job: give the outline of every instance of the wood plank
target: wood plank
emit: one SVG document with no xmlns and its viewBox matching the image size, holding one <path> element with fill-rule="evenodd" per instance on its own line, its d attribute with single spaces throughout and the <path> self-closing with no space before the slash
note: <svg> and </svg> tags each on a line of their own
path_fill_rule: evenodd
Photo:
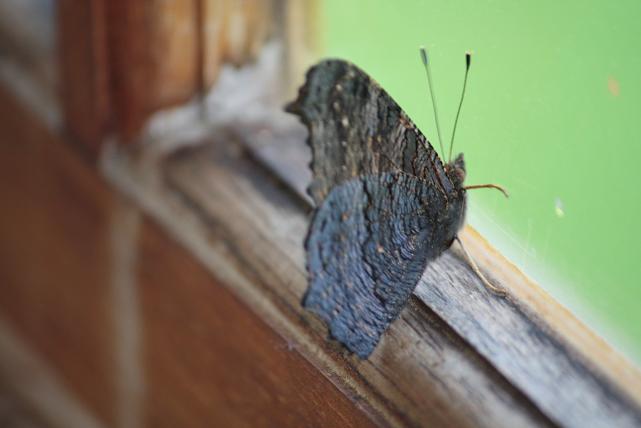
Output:
<svg viewBox="0 0 641 428">
<path fill-rule="evenodd" d="M 166 237 L 161 229 L 150 221 L 144 221 L 141 228 L 138 273 L 140 292 L 141 316 L 145 333 L 144 346 L 144 363 L 147 386 L 144 425 L 156 427 L 218 426 L 285 427 L 313 426 L 374 427 L 373 422 L 255 314 L 225 288 L 188 252 Z"/>
<path fill-rule="evenodd" d="M 255 58 L 271 33 L 273 22 L 273 5 L 271 1 L 205 0 L 177 0 L 169 2 L 161 0 L 147 0 L 136 2 L 114 0 L 107 3 L 107 13 L 110 69 L 116 128 L 122 141 L 131 141 L 143 135 L 151 113 L 184 103 L 201 95 L 203 90 L 214 85 L 223 62 L 239 66 Z"/>
<path fill-rule="evenodd" d="M 7 323 L 0 321 L 0 386 L 3 396 L 0 402 L 0 419 L 3 427 L 11 426 L 11 415 L 3 415 L 9 400 L 12 412 L 16 406 L 21 408 L 25 417 L 32 420 L 30 425 L 23 419 L 16 427 L 30 427 L 34 426 L 56 428 L 101 428 L 107 425 L 100 422 L 82 402 L 76 399 L 76 394 L 65 385 L 64 379 L 55 372 L 47 361 L 39 356 Z"/>
<path fill-rule="evenodd" d="M 140 136 L 147 118 L 154 111 L 186 101 L 195 95 L 200 88 L 200 63 L 198 55 L 198 18 L 195 0 L 181 0 L 169 2 L 157 0 L 147 0 L 139 2 L 93 0 L 81 4 L 67 0 L 58 3 L 58 18 L 62 96 L 67 127 L 72 136 L 96 150 L 109 130 L 116 129 L 124 142 Z"/>
<path fill-rule="evenodd" d="M 112 98 L 110 90 L 110 77 L 107 38 L 106 5 L 104 0 L 90 0 L 82 3 L 72 0 L 62 0 L 57 3 L 57 43 L 59 52 L 61 100 L 64 113 L 65 125 L 68 134 L 90 150 L 96 152 L 111 124 L 111 108 Z"/>
<path fill-rule="evenodd" d="M 326 27 L 323 22 L 324 16 L 322 0 L 310 0 L 303 2 L 295 0 L 283 0 L 284 8 L 284 24 L 282 29 L 284 33 L 283 38 L 285 44 L 284 55 L 285 66 L 283 67 L 285 74 L 283 80 L 284 85 L 283 94 L 287 100 L 295 99 L 298 87 L 303 83 L 306 69 L 322 54 L 322 32 Z"/>
<path fill-rule="evenodd" d="M 149 115 L 158 110 L 185 102 L 195 96 L 201 88 L 201 69 L 202 63 L 200 37 L 201 33 L 199 11 L 196 0 L 177 0 L 169 2 L 160 0 L 147 0 L 136 2 L 114 0 L 107 3 L 107 13 L 111 80 L 114 102 L 115 123 L 122 141 L 129 142 L 141 135 Z"/>
<path fill-rule="evenodd" d="M 0 147 L 0 237 L 0 312 L 2 317 L 58 374 L 64 384 L 101 420 L 110 426 L 114 421 L 114 363 L 110 276 L 109 238 L 112 195 L 91 169 L 80 160 L 78 155 L 51 134 L 47 128 L 19 105 L 0 86 L 0 115 L 3 119 L 3 137 L 5 141 Z"/>
<path fill-rule="evenodd" d="M 171 188 L 146 184 L 139 176 L 139 166 L 129 164 L 128 155 L 121 153 L 110 159 L 111 178 L 124 190 L 133 194 L 179 238 L 213 269 L 230 271 L 234 262 L 241 266 L 226 282 L 290 340 L 302 342 L 301 351 L 349 393 L 366 401 L 386 421 L 419 421 L 431 416 L 440 421 L 452 419 L 450 412 L 434 416 L 435 409 L 425 404 L 426 391 L 433 387 L 430 382 L 421 383 L 415 379 L 433 379 L 411 357 L 399 362 L 390 373 L 409 372 L 401 384 L 393 387 L 377 378 L 377 371 L 386 373 L 388 361 L 375 360 L 373 371 L 352 367 L 350 359 L 338 358 L 323 341 L 322 328 L 300 309 L 299 300 L 306 286 L 302 242 L 307 226 L 306 212 L 310 210 L 304 190 L 309 176 L 305 171 L 309 156 L 303 143 L 305 133 L 292 117 L 258 103 L 261 95 L 247 96 L 248 103 L 228 103 L 228 112 L 218 112 L 232 122 L 220 124 L 225 133 L 211 137 L 225 145 L 235 137 L 251 149 L 235 148 L 249 159 L 235 159 L 215 147 L 176 156 L 167 162 L 166 177 L 158 171 L 156 154 L 142 154 L 155 160 L 147 165 L 161 183 L 170 180 Z M 509 290 L 509 297 L 504 300 L 488 294 L 455 247 L 430 267 L 415 294 L 469 349 L 472 355 L 490 365 L 484 383 L 480 381 L 470 388 L 475 394 L 467 395 L 446 382 L 440 398 L 453 396 L 473 407 L 470 397 L 485 393 L 482 386 L 497 382 L 493 376 L 508 380 L 501 391 L 511 396 L 514 388 L 520 392 L 515 401 L 540 410 L 548 422 L 571 426 L 581 426 L 588 421 L 595 425 L 635 426 L 641 422 L 641 376 L 639 371 L 527 278 L 468 227 L 461 236 L 480 265 L 494 281 Z M 493 402 L 465 411 L 490 424 L 506 425 L 508 410 Z M 238 80 L 230 79 L 227 95 L 231 97 L 261 75 L 258 69 L 238 74 Z M 184 216 L 200 214 L 191 224 L 177 223 L 171 219 L 177 212 Z M 416 349 L 409 345 L 414 359 L 439 351 L 430 347 Z M 235 249 L 231 254 L 223 254 L 212 242 L 220 242 Z M 204 143 L 180 139 L 179 133 L 171 137 L 175 145 Z M 398 343 L 412 342 L 407 338 L 408 326 L 400 329 Z M 368 381 L 360 390 L 353 378 L 354 372 Z M 288 302 L 284 307 L 267 305 L 262 299 Z M 473 374 L 479 369 L 471 363 L 463 370 Z M 166 194 L 171 190 L 180 196 L 177 202 Z M 537 419 L 524 409 L 515 413 Z M 419 382 L 423 388 L 421 393 L 414 389 Z M 425 341 L 422 330 L 417 342 Z M 167 138 L 162 147 L 172 147 Z M 310 324 L 298 324 L 301 317 Z M 202 237 L 213 233 L 209 242 Z M 245 282 L 238 277 L 251 276 Z"/>
<path fill-rule="evenodd" d="M 222 66 L 226 62 L 239 66 L 255 59 L 268 38 L 273 33 L 273 29 L 276 24 L 276 12 L 278 8 L 275 0 L 249 0 L 245 1 L 231 0 L 202 0 L 203 46 L 202 53 L 204 57 L 203 68 L 204 82 L 206 87 L 211 87 L 215 82 Z"/>
<path fill-rule="evenodd" d="M 199 63 L 198 58 L 199 52 L 198 35 L 201 30 L 198 26 L 197 4 L 201 0 L 176 0 L 169 2 L 162 0 L 146 0 L 147 4 L 145 8 L 144 27 L 147 39 L 146 52 L 136 52 L 140 55 L 148 58 L 146 73 L 150 83 L 150 89 L 147 102 L 147 113 L 152 112 L 162 108 L 183 103 L 196 95 L 199 89 Z M 131 36 L 140 37 L 140 28 L 132 28 Z M 128 69 L 118 71 L 125 74 Z M 127 2 L 129 8 L 132 2 Z"/>
<path fill-rule="evenodd" d="M 0 261 L 0 415 L 4 424 L 10 422 L 14 412 L 1 408 L 5 384 L 11 397 L 39 418 L 42 426 L 89 427 L 110 426 L 374 426 L 371 419 L 285 341 L 226 289 L 186 251 L 147 218 L 138 228 L 137 211 L 122 201 L 81 157 L 19 105 L 0 86 L 0 114 L 4 119 L 3 134 L 15 144 L 0 145 L 1 182 Z"/>
<path fill-rule="evenodd" d="M 635 426 L 638 410 L 623 396 L 610 395 L 611 386 L 603 383 L 594 384 L 595 380 L 599 381 L 599 373 L 590 372 L 577 355 L 570 354 L 557 339 L 544 333 L 550 329 L 527 317 L 509 300 L 498 298 L 486 290 L 464 260 L 451 251 L 430 267 L 415 294 L 446 322 L 437 329 L 443 331 L 448 325 L 462 337 L 461 343 L 467 342 L 523 392 L 552 419 L 563 425 L 580 425 L 582 421 L 592 420 L 603 413 L 600 407 L 610 408 L 614 411 L 599 422 L 614 423 L 619 426 Z M 231 187 L 230 179 L 214 178 L 213 166 L 198 164 L 204 174 L 196 179 L 185 174 L 197 161 L 192 159 L 181 164 L 184 168 L 171 177 L 180 180 L 178 185 L 198 204 L 203 204 L 206 212 L 222 215 L 215 207 L 222 202 L 209 186 L 205 187 L 201 183 L 226 183 L 226 187 Z M 386 365 L 385 354 L 392 352 L 383 342 L 377 352 L 382 361 L 378 371 L 397 378 L 413 363 L 407 360 L 392 370 Z M 292 236 L 298 236 L 301 241 L 305 234 L 305 228 L 287 231 L 290 246 L 279 250 L 282 254 L 297 254 L 296 266 L 303 268 L 300 245 L 292 246 Z M 427 375 L 420 372 L 420 365 L 417 372 L 399 382 L 398 391 L 407 394 Z M 262 230 L 262 235 L 267 236 L 279 224 L 278 212 L 269 220 L 273 225 Z M 296 308 L 304 290 L 304 280 L 295 298 L 288 304 Z M 476 408 L 487 420 L 494 404 Z M 560 385 L 569 386 L 568 395 L 557 396 L 553 393 L 559 390 Z M 457 401 L 477 404 L 464 392 Z M 492 422 L 493 426 L 507 422 L 507 415 L 503 415 Z M 445 361 L 456 359 L 451 353 L 445 353 L 440 356 Z M 235 170 L 250 174 L 249 167 L 235 166 Z M 221 204 L 230 212 L 233 205 L 230 200 Z M 475 370 L 469 369 L 461 378 L 471 378 Z M 522 357 L 525 355 L 537 355 L 537 361 Z M 424 355 L 424 352 L 410 352 L 410 359 L 417 355 Z M 232 188 L 239 194 L 247 194 L 248 189 L 241 190 Z M 204 156 L 210 163 L 213 156 L 211 152 Z M 451 350 L 442 342 L 437 348 Z M 297 278 L 304 277 L 304 271 L 298 271 Z M 476 384 L 477 395 L 483 390 Z M 250 249 L 244 249 L 238 253 L 246 254 Z M 427 386 L 416 393 L 425 393 Z M 408 338 L 401 338 L 399 342 L 404 343 Z M 259 211 L 264 217 L 265 207 Z M 626 405 L 631 411 L 625 413 Z M 283 201 L 274 201 L 281 206 Z M 414 315 L 420 321 L 421 315 Z"/>
<path fill-rule="evenodd" d="M 169 160 L 166 178 L 153 177 L 153 161 L 145 159 L 134 160 L 119 152 L 106 158 L 106 171 L 111 180 L 149 209 L 176 238 L 186 245 L 227 285 L 248 304 L 298 351 L 326 374 L 341 390 L 383 424 L 395 426 L 419 426 L 434 424 L 441 426 L 546 426 L 551 422 L 427 307 L 416 298 L 392 326 L 369 361 L 361 361 L 344 353 L 338 345 L 326 340 L 327 332 L 319 321 L 302 309 L 299 302 L 306 286 L 302 242 L 306 230 L 307 218 L 301 201 L 264 174 L 251 159 L 233 153 L 239 148 L 227 141 L 217 146 L 212 145 L 200 152 L 183 154 Z M 220 152 L 223 147 L 232 153 Z"/>
<path fill-rule="evenodd" d="M 0 383 L 0 420 L 5 428 L 12 428 L 40 426 L 45 426 L 42 421 L 37 418 L 30 409 L 26 408 L 23 403 L 16 399 L 12 390 L 11 386 L 8 386 L 3 383 Z"/>
<path fill-rule="evenodd" d="M 54 6 L 50 2 L 15 0 L 6 0 L 0 3 L 0 49 L 3 53 L 1 62 L 8 60 L 18 64 L 22 70 L 43 88 L 53 93 L 57 92 L 58 71 L 55 44 L 56 36 L 55 31 L 56 25 L 54 13 Z"/>
<path fill-rule="evenodd" d="M 456 246 L 429 267 L 414 294 L 447 322 L 451 327 L 516 386 L 527 394 L 535 404 L 554 420 L 562 424 L 579 425 L 588 419 L 597 424 L 631 426 L 640 423 L 641 375 L 635 367 L 505 259 L 471 228 L 467 227 L 462 236 L 466 246 L 493 282 L 502 285 L 511 292 L 507 300 L 496 296 L 485 288 L 463 259 L 460 249 Z M 251 147 L 251 152 L 302 198 L 310 203 L 306 190 L 311 178 L 308 172 L 300 172 L 312 156 L 303 141 L 304 130 L 285 115 L 272 111 L 262 125 L 255 123 L 242 124 L 234 133 Z M 555 394 L 561 384 L 566 394 Z M 523 356 L 536 355 L 536 362 Z M 612 413 L 603 412 L 601 408 L 610 409 Z"/>
</svg>

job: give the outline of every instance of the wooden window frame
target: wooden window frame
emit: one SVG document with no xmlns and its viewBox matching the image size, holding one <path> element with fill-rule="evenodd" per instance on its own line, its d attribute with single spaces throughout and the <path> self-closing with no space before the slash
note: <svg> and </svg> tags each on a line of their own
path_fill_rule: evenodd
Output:
<svg viewBox="0 0 641 428">
<path fill-rule="evenodd" d="M 157 145 L 142 151 L 115 145 L 102 156 L 103 172 L 116 187 L 137 201 L 221 280 L 290 344 L 290 351 L 300 352 L 378 423 L 394 426 L 446 424 L 461 426 L 581 426 L 588 421 L 595 425 L 633 426 L 641 422 L 641 379 L 639 371 L 500 254 L 469 225 L 460 236 L 487 276 L 509 292 L 506 298 L 488 292 L 455 246 L 430 265 L 400 318 L 393 323 L 370 358 L 362 362 L 329 339 L 326 327 L 299 304 L 307 285 L 303 245 L 312 204 L 305 190 L 311 177 L 308 169 L 309 155 L 304 140 L 307 132 L 297 120 L 277 107 L 257 109 L 251 100 L 223 117 L 232 118 L 212 126 L 194 120 L 179 124 L 172 132 L 165 128 Z M 268 73 L 257 66 L 254 72 L 237 73 L 238 81 L 225 80 L 231 87 L 218 89 L 224 101 L 236 90 L 243 91 Z M 183 116 L 179 111 L 162 116 L 161 122 L 170 122 L 171 115 Z M 248 112 L 251 119 L 245 121 L 240 112 Z"/>
<path fill-rule="evenodd" d="M 483 271 L 508 292 L 508 297 L 497 297 L 486 290 L 454 247 L 429 266 L 409 303 L 368 360 L 360 361 L 329 339 L 325 326 L 299 304 L 307 285 L 302 240 L 305 235 L 311 206 L 305 190 L 309 177 L 303 128 L 279 109 L 265 109 L 247 122 L 235 119 L 213 124 L 203 123 L 197 113 L 176 121 L 176 126 L 155 133 L 154 120 L 146 121 L 149 109 L 140 108 L 114 139 L 114 92 L 108 87 L 111 80 L 103 0 L 81 3 L 61 0 L 61 41 L 63 97 L 67 131 L 98 154 L 103 175 L 120 192 L 129 196 L 209 269 L 219 279 L 290 344 L 284 352 L 299 352 L 375 421 L 384 425 L 529 426 L 554 425 L 581 426 L 585 424 L 632 427 L 641 423 L 641 376 L 639 370 L 614 350 L 500 254 L 468 225 L 461 237 Z M 145 146 L 117 144 L 134 136 L 145 121 Z M 88 28 L 92 37 L 78 38 L 63 29 Z M 164 119 L 183 116 L 193 106 L 162 113 Z"/>
</svg>

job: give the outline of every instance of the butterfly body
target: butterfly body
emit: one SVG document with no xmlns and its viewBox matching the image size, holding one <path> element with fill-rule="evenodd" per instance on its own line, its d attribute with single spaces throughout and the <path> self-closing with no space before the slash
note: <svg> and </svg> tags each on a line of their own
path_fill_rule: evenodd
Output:
<svg viewBox="0 0 641 428">
<path fill-rule="evenodd" d="M 308 190 L 317 205 L 306 240 L 309 287 L 303 299 L 303 305 L 320 316 L 327 324 L 331 335 L 362 359 L 368 357 L 389 325 L 400 313 L 422 275 L 428 262 L 435 259 L 450 246 L 464 222 L 466 194 L 463 184 L 465 169 L 462 154 L 451 164 L 444 165 L 428 141 L 392 98 L 364 72 L 354 65 L 342 60 L 326 60 L 311 68 L 296 100 L 288 106 L 288 111 L 299 115 L 308 128 L 312 159 L 313 182 Z"/>
</svg>

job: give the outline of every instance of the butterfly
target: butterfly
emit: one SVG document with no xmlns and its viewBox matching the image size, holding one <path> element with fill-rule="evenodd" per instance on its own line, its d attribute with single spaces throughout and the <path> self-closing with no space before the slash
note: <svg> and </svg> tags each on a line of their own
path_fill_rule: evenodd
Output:
<svg viewBox="0 0 641 428">
<path fill-rule="evenodd" d="M 444 164 L 430 143 L 390 95 L 359 67 L 345 60 L 331 59 L 322 61 L 310 69 L 296 99 L 285 108 L 288 112 L 298 115 L 308 129 L 313 179 L 308 191 L 316 205 L 305 242 L 309 285 L 302 302 L 304 307 L 318 315 L 327 324 L 331 336 L 363 360 L 369 356 L 392 321 L 397 318 L 420 279 L 428 263 L 450 247 L 464 223 L 466 206 L 465 165 L 463 154 Z M 422 50 L 423 59 L 431 89 L 431 80 L 426 53 Z M 470 63 L 467 55 L 466 79 Z"/>
</svg>

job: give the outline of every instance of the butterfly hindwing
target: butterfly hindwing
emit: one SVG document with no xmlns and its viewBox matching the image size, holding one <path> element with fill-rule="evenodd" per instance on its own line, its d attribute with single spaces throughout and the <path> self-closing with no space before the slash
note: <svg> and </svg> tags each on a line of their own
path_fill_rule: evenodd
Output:
<svg viewBox="0 0 641 428">
<path fill-rule="evenodd" d="M 384 330 L 399 314 L 423 273 L 427 262 L 445 249 L 445 243 L 436 247 L 433 242 L 442 242 L 448 231 L 447 220 L 442 214 L 445 201 L 439 191 L 418 178 L 399 173 L 385 173 L 354 178 L 332 189 L 314 215 L 306 243 L 308 268 L 310 283 L 303 305 L 318 314 L 328 324 L 331 335 L 360 357 L 365 358 L 372 352 Z"/>
</svg>

